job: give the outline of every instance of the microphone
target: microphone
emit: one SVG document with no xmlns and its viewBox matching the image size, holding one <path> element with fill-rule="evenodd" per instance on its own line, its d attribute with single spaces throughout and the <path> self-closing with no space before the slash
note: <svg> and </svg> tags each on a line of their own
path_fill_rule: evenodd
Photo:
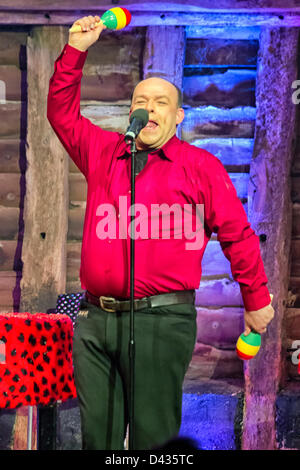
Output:
<svg viewBox="0 0 300 470">
<path fill-rule="evenodd" d="M 142 108 L 136 110 L 131 114 L 130 119 L 130 124 L 125 134 L 125 139 L 127 143 L 128 143 L 134 140 L 138 135 L 143 128 L 147 125 L 149 118 L 149 114 L 147 110 Z"/>
</svg>

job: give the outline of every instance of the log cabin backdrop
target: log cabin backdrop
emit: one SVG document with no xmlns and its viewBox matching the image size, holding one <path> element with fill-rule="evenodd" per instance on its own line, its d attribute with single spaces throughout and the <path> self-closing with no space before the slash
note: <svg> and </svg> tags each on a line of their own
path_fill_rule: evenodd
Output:
<svg viewBox="0 0 300 470">
<path fill-rule="evenodd" d="M 91 47 L 84 67 L 81 91 L 81 113 L 94 123 L 106 129 L 123 132 L 127 127 L 131 93 L 138 80 L 158 74 L 175 82 L 183 90 L 185 119 L 178 130 L 179 137 L 216 155 L 228 171 L 253 228 L 259 237 L 270 292 L 274 294 L 275 317 L 262 340 L 262 346 L 257 358 L 245 364 L 236 356 L 235 343 L 243 328 L 243 304 L 238 283 L 233 280 L 229 262 L 225 257 L 214 233 L 204 254 L 201 284 L 196 293 L 198 336 L 192 361 L 185 379 L 182 434 L 195 437 L 202 449 L 253 449 L 300 448 L 300 405 L 298 397 L 300 387 L 297 360 L 300 341 L 300 152 L 298 89 L 300 8 L 297 1 L 245 0 L 139 2 L 129 1 L 81 0 L 63 1 L 32 0 L 30 6 L 23 0 L 1 0 L 0 8 L 0 312 L 47 312 L 55 307 L 58 295 L 81 291 L 79 276 L 81 242 L 86 200 L 86 183 L 84 177 L 66 154 L 45 117 L 49 80 L 54 70 L 54 63 L 68 39 L 68 29 L 75 20 L 83 16 L 99 14 L 114 6 L 126 6 L 132 13 L 132 25 L 121 31 L 105 31 L 98 42 Z M 57 431 L 56 446 L 61 449 L 80 449 L 80 423 L 76 400 L 56 408 Z M 26 408 L 15 411 L 0 410 L 0 449 L 19 449 L 26 444 Z"/>
</svg>

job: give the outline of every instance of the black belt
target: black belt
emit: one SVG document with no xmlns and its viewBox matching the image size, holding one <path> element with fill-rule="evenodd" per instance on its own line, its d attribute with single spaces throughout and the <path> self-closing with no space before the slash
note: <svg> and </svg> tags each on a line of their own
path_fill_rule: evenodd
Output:
<svg viewBox="0 0 300 470">
<path fill-rule="evenodd" d="M 134 299 L 134 310 L 139 310 L 145 308 L 150 308 L 154 307 L 171 305 L 175 304 L 188 303 L 194 304 L 195 300 L 195 290 L 187 290 L 185 291 L 175 291 L 167 293 L 146 297 L 139 299 Z M 103 309 L 108 312 L 125 311 L 130 311 L 130 300 L 119 300 L 115 298 L 111 297 L 102 296 L 98 297 L 86 291 L 85 295 L 87 302 L 91 303 Z"/>
</svg>

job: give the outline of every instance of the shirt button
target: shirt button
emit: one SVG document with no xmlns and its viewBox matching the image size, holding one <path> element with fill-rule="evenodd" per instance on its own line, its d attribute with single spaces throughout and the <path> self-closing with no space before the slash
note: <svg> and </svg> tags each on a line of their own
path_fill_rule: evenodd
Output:
<svg viewBox="0 0 300 470">
<path fill-rule="evenodd" d="M 131 193 L 131 190 L 129 190 L 128 193 Z"/>
</svg>

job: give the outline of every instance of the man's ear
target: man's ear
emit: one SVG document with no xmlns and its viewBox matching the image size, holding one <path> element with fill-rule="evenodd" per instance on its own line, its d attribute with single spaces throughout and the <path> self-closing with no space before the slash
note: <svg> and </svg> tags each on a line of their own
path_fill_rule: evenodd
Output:
<svg viewBox="0 0 300 470">
<path fill-rule="evenodd" d="M 178 108 L 176 112 L 176 125 L 179 125 L 183 120 L 185 116 L 184 109 L 182 108 Z"/>
</svg>

